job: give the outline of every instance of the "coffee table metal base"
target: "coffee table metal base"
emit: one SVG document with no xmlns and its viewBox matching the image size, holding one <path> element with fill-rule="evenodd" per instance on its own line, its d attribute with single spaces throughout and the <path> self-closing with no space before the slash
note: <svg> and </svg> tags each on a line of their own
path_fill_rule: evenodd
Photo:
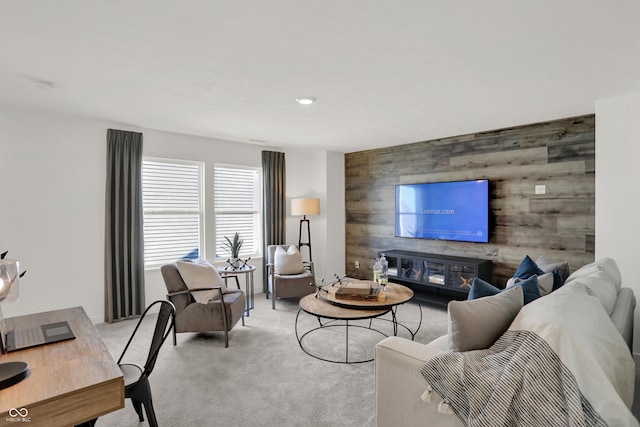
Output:
<svg viewBox="0 0 640 427">
<path fill-rule="evenodd" d="M 298 322 L 300 314 L 303 310 L 299 309 L 296 319 L 295 329 L 298 342 L 301 349 L 309 355 L 317 359 L 334 363 L 346 363 L 346 364 L 370 362 L 374 359 L 372 358 L 361 360 L 349 360 L 349 328 L 357 328 L 371 331 L 387 338 L 388 334 L 372 327 L 372 321 L 369 322 L 369 326 L 367 326 L 350 323 L 348 318 L 344 320 L 338 319 L 333 319 L 323 324 L 321 317 L 317 316 L 319 325 L 318 326 L 307 331 L 300 335 L 298 327 Z M 331 359 L 323 357 L 313 353 L 310 349 L 306 348 L 303 342 L 304 338 L 314 332 L 325 329 L 336 327 L 345 327 L 345 356 L 344 360 Z M 380 316 L 387 313 L 383 313 L 376 316 Z"/>
<path fill-rule="evenodd" d="M 329 362 L 350 364 L 357 363 L 363 363 L 373 361 L 373 357 L 369 358 L 353 360 L 349 360 L 349 328 L 357 328 L 363 330 L 367 330 L 385 337 L 391 335 L 373 326 L 373 322 L 388 322 L 392 324 L 394 336 L 398 334 L 398 327 L 404 328 L 410 335 L 413 340 L 422 323 L 422 311 L 419 303 L 420 321 L 415 331 L 398 321 L 396 313 L 397 306 L 387 307 L 376 309 L 357 309 L 337 306 L 313 295 L 309 295 L 301 299 L 300 306 L 296 317 L 295 326 L 296 337 L 300 347 L 307 354 L 317 359 Z M 345 359 L 334 359 L 320 356 L 304 345 L 304 339 L 313 333 L 328 328 L 345 328 Z M 317 318 L 318 326 L 312 328 L 301 334 L 299 330 L 299 319 L 302 311 Z M 351 323 L 358 320 L 369 320 L 368 326 Z M 380 318 L 391 312 L 391 319 Z M 323 319 L 327 320 L 323 324 Z"/>
</svg>

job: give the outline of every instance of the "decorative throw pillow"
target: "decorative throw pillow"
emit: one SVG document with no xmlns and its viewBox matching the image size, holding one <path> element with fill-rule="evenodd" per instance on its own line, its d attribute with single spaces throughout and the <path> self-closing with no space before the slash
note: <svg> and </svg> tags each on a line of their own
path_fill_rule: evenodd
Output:
<svg viewBox="0 0 640 427">
<path fill-rule="evenodd" d="M 492 296 L 497 294 L 501 292 L 501 290 L 495 286 L 477 277 L 473 279 L 471 287 L 468 294 L 467 300 L 472 300 L 488 296 Z"/>
<path fill-rule="evenodd" d="M 472 285 L 468 295 L 468 300 L 471 300 L 487 296 L 492 296 L 504 291 L 478 278 L 474 278 Z M 538 277 L 535 275 L 525 280 L 521 280 L 511 286 L 511 288 L 516 287 L 522 287 L 524 296 L 524 303 L 525 305 L 541 296 L 538 283 Z"/>
<path fill-rule="evenodd" d="M 178 270 L 188 289 L 203 288 L 208 288 L 216 286 L 220 286 L 223 293 L 227 291 L 223 280 L 220 276 L 215 267 L 207 261 L 203 259 L 199 259 L 193 262 L 183 261 L 177 261 Z M 220 292 L 217 290 L 208 290 L 204 291 L 197 291 L 191 293 L 196 302 L 203 304 L 207 304 L 211 300 L 220 298 Z"/>
<path fill-rule="evenodd" d="M 547 273 L 557 270 L 561 276 L 564 282 L 570 274 L 570 267 L 568 261 L 553 261 L 543 256 L 539 256 L 535 262 L 538 268 Z"/>
<path fill-rule="evenodd" d="M 526 255 L 516 271 L 513 277 L 523 279 L 527 279 L 535 275 L 541 275 L 545 273 L 542 269 L 540 269 L 532 259 L 527 255 Z"/>
<path fill-rule="evenodd" d="M 553 277 L 553 286 L 552 291 L 555 291 L 564 285 L 564 280 L 562 274 L 559 270 L 554 270 L 552 271 Z"/>
<path fill-rule="evenodd" d="M 274 270 L 275 274 L 284 275 L 300 274 L 304 272 L 305 268 L 302 260 L 302 256 L 295 245 L 291 245 L 286 251 L 281 247 L 276 248 L 274 255 Z"/>
<path fill-rule="evenodd" d="M 448 329 L 449 347 L 454 351 L 464 351 L 488 348 L 506 331 L 515 317 L 523 306 L 523 288 L 518 285 L 512 288 L 488 297 L 464 301 L 451 301 L 448 305 Z"/>
<path fill-rule="evenodd" d="M 555 280 L 558 279 L 563 280 L 558 276 L 552 272 L 536 276 L 538 281 L 539 295 L 542 296 L 546 295 L 552 292 L 554 289 Z M 515 277 L 508 280 L 506 288 L 512 287 L 524 281 L 519 278 Z"/>
</svg>

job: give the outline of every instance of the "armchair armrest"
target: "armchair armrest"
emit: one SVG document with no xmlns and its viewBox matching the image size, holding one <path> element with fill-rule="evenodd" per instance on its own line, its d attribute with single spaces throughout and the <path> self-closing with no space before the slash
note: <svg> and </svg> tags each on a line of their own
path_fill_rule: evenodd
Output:
<svg viewBox="0 0 640 427">
<path fill-rule="evenodd" d="M 193 292 L 200 291 L 214 290 L 218 289 L 222 295 L 222 287 L 220 286 L 215 286 L 213 287 L 209 287 L 195 288 L 189 289 L 173 292 L 167 294 L 167 297 L 177 296 L 178 295 L 189 294 Z"/>
</svg>

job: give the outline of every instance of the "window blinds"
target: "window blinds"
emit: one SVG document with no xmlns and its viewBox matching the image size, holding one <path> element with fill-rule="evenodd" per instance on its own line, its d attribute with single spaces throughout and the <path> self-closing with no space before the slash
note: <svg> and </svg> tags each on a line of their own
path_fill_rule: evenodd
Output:
<svg viewBox="0 0 640 427">
<path fill-rule="evenodd" d="M 194 259 L 199 257 L 201 250 L 201 226 L 203 212 L 201 198 L 202 163 L 161 160 L 143 160 L 143 167 L 144 249 L 146 268 L 155 267 L 181 259 Z"/>
</svg>

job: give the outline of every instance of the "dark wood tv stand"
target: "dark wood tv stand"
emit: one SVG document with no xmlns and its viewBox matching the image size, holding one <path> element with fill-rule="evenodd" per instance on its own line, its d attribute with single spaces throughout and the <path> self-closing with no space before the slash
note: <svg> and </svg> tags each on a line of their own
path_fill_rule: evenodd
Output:
<svg viewBox="0 0 640 427">
<path fill-rule="evenodd" d="M 445 305 L 451 300 L 462 300 L 466 299 L 473 278 L 478 277 L 488 282 L 492 282 L 492 262 L 488 260 L 426 253 L 397 250 L 380 251 L 379 255 L 384 253 L 389 265 L 389 280 L 409 287 L 414 290 L 417 298 L 424 301 L 441 305 Z"/>
</svg>

